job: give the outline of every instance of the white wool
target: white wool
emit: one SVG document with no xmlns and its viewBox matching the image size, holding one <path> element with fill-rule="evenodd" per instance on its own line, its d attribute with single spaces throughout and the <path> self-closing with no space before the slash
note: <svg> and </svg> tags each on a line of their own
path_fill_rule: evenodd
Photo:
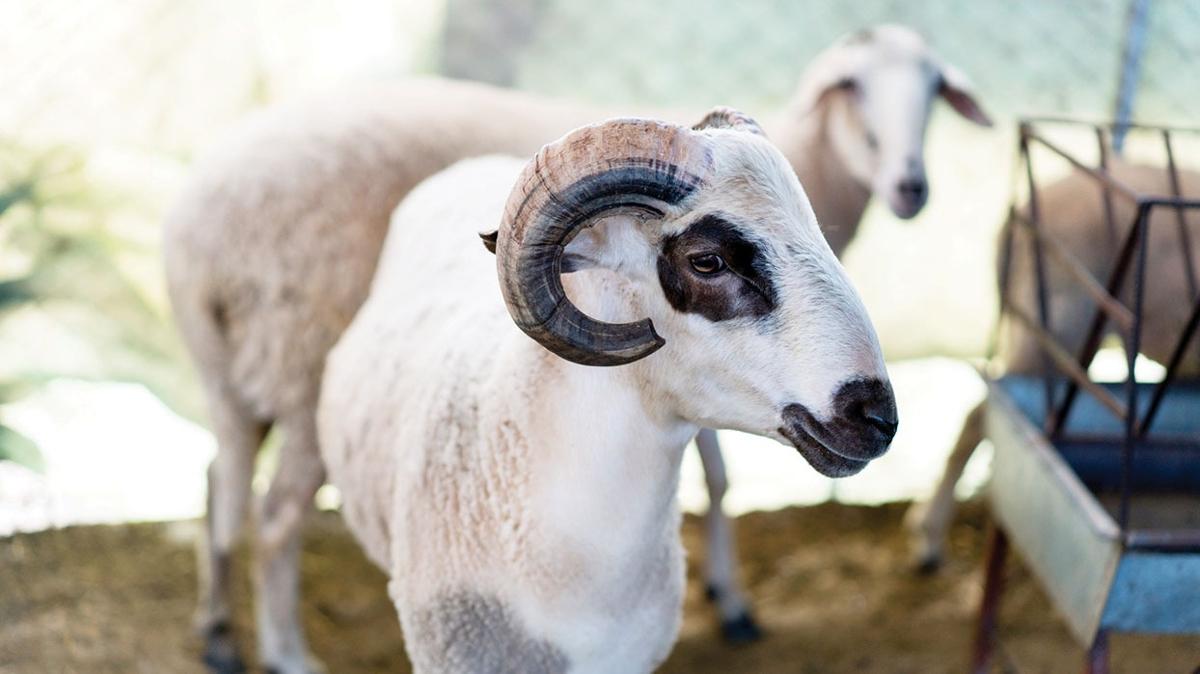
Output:
<svg viewBox="0 0 1200 674">
<path fill-rule="evenodd" d="M 702 422 L 779 438 L 779 409 L 794 399 L 823 415 L 839 383 L 857 377 L 886 377 L 874 330 L 817 226 L 800 186 L 777 151 L 765 141 L 744 132 L 710 131 L 715 173 L 683 211 L 660 225 L 663 233 L 676 231 L 703 213 L 719 212 L 749 223 L 773 252 L 798 263 L 775 270 L 782 314 L 771 331 L 739 319 L 718 323 L 672 312 L 640 247 L 662 234 L 646 233 L 607 242 L 621 276 L 598 269 L 564 277 L 571 299 L 590 314 L 608 320 L 649 315 L 667 342 L 661 351 L 630 365 L 609 368 L 575 365 L 552 355 L 517 329 L 504 309 L 493 261 L 475 235 L 496 222 L 523 162 L 498 157 L 464 161 L 422 183 L 397 209 L 369 298 L 329 357 L 319 411 L 320 445 L 332 481 L 344 495 L 344 514 L 372 558 L 387 570 L 411 658 L 421 671 L 519 670 L 542 665 L 503 661 L 510 649 L 492 644 L 495 633 L 519 635 L 516 657 L 567 663 L 571 672 L 649 671 L 666 657 L 678 627 L 684 570 L 675 497 L 681 453 Z M 470 605 L 470 634 L 449 650 L 440 637 L 464 619 Z"/>
</svg>

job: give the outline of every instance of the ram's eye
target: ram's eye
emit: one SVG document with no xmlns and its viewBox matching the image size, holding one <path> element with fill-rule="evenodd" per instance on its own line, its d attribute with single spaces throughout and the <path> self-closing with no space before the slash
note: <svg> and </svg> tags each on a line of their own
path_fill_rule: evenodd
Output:
<svg viewBox="0 0 1200 674">
<path fill-rule="evenodd" d="M 872 151 L 878 150 L 879 146 L 878 140 L 874 133 L 868 130 L 865 134 L 865 138 L 868 146 Z"/>
<path fill-rule="evenodd" d="M 720 255 L 713 253 L 707 253 L 690 257 L 689 261 L 693 269 L 698 273 L 702 275 L 714 275 L 726 269 L 726 263 Z"/>
</svg>

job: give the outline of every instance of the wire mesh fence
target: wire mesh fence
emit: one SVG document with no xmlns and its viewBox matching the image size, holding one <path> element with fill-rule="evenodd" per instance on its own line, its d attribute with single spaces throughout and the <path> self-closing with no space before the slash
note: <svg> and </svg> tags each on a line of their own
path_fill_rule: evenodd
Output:
<svg viewBox="0 0 1200 674">
<path fill-rule="evenodd" d="M 777 107 L 791 95 L 806 62 L 840 35 L 880 22 L 903 23 L 923 33 L 943 56 L 969 73 L 994 111 L 1001 116 L 1063 114 L 1110 119 L 1116 110 L 1123 66 L 1131 64 L 1132 117 L 1158 123 L 1190 123 L 1200 97 L 1200 41 L 1193 38 L 1200 21 L 1200 4 L 1167 0 L 1014 0 L 1009 2 L 778 0 L 688 0 L 587 2 L 575 0 L 359 0 L 332 5 L 314 0 L 135 0 L 115 6 L 100 0 L 65 4 L 17 0 L 0 7 L 0 20 L 11 29 L 0 47 L 6 103 L 0 110 L 0 134 L 11 136 L 55 126 L 52 134 L 76 140 L 70 131 L 100 126 L 106 139 L 191 150 L 193 138 L 210 139 L 210 127 L 227 124 L 253 105 L 328 87 L 351 77 L 433 72 L 599 102 L 698 107 L 721 102 L 757 111 Z"/>
<path fill-rule="evenodd" d="M 1121 71 L 1127 57 L 1136 57 L 1133 116 L 1172 124 L 1189 121 L 1200 94 L 1200 72 L 1189 66 L 1200 58 L 1200 42 L 1191 37 L 1200 21 L 1200 7 L 1193 3 L 1141 0 L 1145 8 L 1141 53 L 1127 54 L 1127 39 L 1136 25 L 1138 0 L 975 2 L 897 2 L 893 0 L 861 0 L 857 2 L 790 2 L 763 0 L 728 3 L 717 0 L 671 0 L 653 3 L 617 0 L 599 5 L 571 0 L 449 0 L 438 62 L 445 74 L 596 101 L 664 105 L 703 105 L 727 101 L 752 109 L 777 107 L 791 95 L 805 63 L 840 35 L 882 22 L 902 23 L 921 31 L 946 58 L 970 73 L 984 97 L 1001 115 L 1064 114 L 1106 119 L 1116 110 Z"/>
<path fill-rule="evenodd" d="M 996 132 L 984 134 L 937 106 L 926 146 L 932 198 L 915 225 L 905 227 L 872 210 L 846 260 L 853 273 L 856 257 L 872 262 L 857 281 L 889 344 L 889 355 L 981 354 L 995 311 L 991 244 L 1011 194 L 1012 118 L 1028 114 L 1112 118 L 1123 80 L 1130 86 L 1133 119 L 1172 124 L 1194 124 L 1193 103 L 1200 95 L 1200 41 L 1191 37 L 1200 23 L 1200 4 L 1165 0 L 1035 0 L 985 1 L 819 0 L 685 0 L 588 2 L 581 0 L 350 0 L 335 5 L 319 0 L 81 0 L 71 3 L 13 0 L 0 4 L 0 24 L 11 28 L 1 42 L 0 168 L 4 178 L 25 176 L 24 158 L 56 145 L 77 146 L 87 158 L 87 173 L 140 198 L 148 206 L 123 211 L 146 232 L 157 232 L 158 216 L 189 170 L 189 162 L 254 107 L 335 88 L 346 81 L 438 73 L 636 110 L 662 106 L 696 109 L 728 103 L 756 115 L 771 113 L 792 96 L 807 62 L 841 35 L 885 21 L 909 25 L 924 35 L 942 56 L 972 77 L 984 105 L 1000 123 Z M 914 310 L 932 311 L 958 317 L 917 331 L 906 329 Z M 940 265 L 877 265 L 877 260 L 921 260 L 939 258 Z M 1182 166 L 1199 164 L 1200 148 L 1180 147 Z"/>
</svg>

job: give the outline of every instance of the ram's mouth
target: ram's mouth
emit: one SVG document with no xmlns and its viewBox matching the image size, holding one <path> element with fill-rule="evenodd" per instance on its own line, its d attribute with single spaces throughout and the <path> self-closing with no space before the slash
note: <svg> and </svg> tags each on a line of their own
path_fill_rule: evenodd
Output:
<svg viewBox="0 0 1200 674">
<path fill-rule="evenodd" d="M 813 468 L 823 475 L 834 478 L 855 475 L 865 468 L 870 461 L 844 457 L 828 447 L 815 436 L 799 424 L 781 426 L 778 430 L 799 452 Z"/>
</svg>

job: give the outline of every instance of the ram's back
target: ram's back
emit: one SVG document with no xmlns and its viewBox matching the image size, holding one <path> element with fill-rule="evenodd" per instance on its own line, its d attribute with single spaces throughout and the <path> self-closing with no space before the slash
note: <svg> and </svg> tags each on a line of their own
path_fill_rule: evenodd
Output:
<svg viewBox="0 0 1200 674">
<path fill-rule="evenodd" d="M 459 163 L 418 186 L 396 211 L 369 297 L 328 358 L 319 414 L 322 453 L 332 482 L 341 487 L 346 500 L 342 511 L 377 563 L 385 564 L 391 553 L 386 542 L 397 536 L 395 519 L 423 504 L 455 504 L 471 489 L 465 484 L 492 460 L 478 455 L 491 440 L 480 435 L 481 419 L 496 396 L 508 394 L 514 381 L 497 381 L 512 340 L 528 340 L 514 325 L 505 310 L 497 281 L 495 259 L 484 247 L 477 233 L 497 227 L 505 202 L 525 161 L 496 156 Z M 440 495 L 429 491 L 443 488 L 462 490 Z M 435 513 L 419 518 L 434 526 Z"/>
</svg>

